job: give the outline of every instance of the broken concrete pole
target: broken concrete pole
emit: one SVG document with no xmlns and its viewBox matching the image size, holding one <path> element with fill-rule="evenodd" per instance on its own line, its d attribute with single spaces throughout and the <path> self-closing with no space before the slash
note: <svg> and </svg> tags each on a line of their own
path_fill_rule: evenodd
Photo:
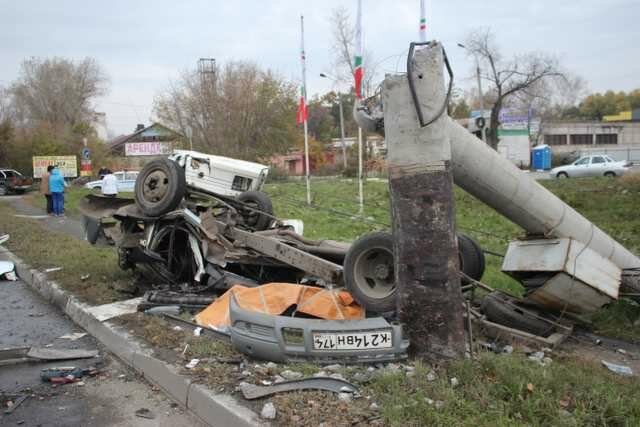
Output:
<svg viewBox="0 0 640 427">
<path fill-rule="evenodd" d="M 428 359 L 459 358 L 464 356 L 465 344 L 461 294 L 458 271 L 457 242 L 455 236 L 455 217 L 450 143 L 445 124 L 449 121 L 446 111 L 436 120 L 424 128 L 420 126 L 406 75 L 394 75 L 386 78 L 383 84 L 383 97 L 385 132 L 388 145 L 388 162 L 396 279 L 398 290 L 398 312 L 411 341 L 410 349 L 415 356 Z M 426 123 L 439 113 L 446 98 L 443 71 L 443 52 L 438 42 L 416 51 L 413 61 L 413 76 L 417 95 Z"/>
</svg>

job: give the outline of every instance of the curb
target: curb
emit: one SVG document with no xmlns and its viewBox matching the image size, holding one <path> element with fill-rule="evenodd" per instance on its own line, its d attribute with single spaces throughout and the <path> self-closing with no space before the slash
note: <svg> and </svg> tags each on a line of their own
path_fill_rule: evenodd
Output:
<svg viewBox="0 0 640 427">
<path fill-rule="evenodd" d="M 216 394 L 202 385 L 192 383 L 191 379 L 177 373 L 175 367 L 152 356 L 150 350 L 144 348 L 126 331 L 108 322 L 100 322 L 86 310 L 89 306 L 81 302 L 77 298 L 61 288 L 57 283 L 47 280 L 46 275 L 31 267 L 5 248 L 0 248 L 0 252 L 14 262 L 17 276 L 50 303 L 58 307 L 77 324 L 97 339 L 111 352 L 127 365 L 139 373 L 147 380 L 158 386 L 170 397 L 209 425 L 238 426 L 247 426 L 266 425 L 255 412 L 240 405 L 232 396 L 224 394 Z"/>
</svg>

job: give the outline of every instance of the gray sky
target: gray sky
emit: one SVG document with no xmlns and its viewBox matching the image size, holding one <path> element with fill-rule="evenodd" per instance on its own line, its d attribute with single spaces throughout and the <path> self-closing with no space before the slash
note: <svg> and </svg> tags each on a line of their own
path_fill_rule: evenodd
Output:
<svg viewBox="0 0 640 427">
<path fill-rule="evenodd" d="M 8 85 L 18 74 L 20 62 L 25 58 L 58 56 L 75 59 L 91 56 L 103 66 L 110 79 L 109 94 L 97 102 L 97 110 L 107 112 L 108 127 L 117 134 L 130 133 L 138 122 L 148 124 L 152 116 L 153 97 L 183 70 L 194 68 L 199 57 L 213 57 L 222 63 L 233 59 L 252 60 L 291 79 L 299 80 L 299 16 L 304 13 L 307 62 L 307 83 L 309 96 L 332 89 L 332 82 L 317 76 L 321 72 L 331 73 L 329 14 L 333 8 L 343 4 L 355 16 L 356 0 L 340 1 L 263 0 L 155 1 L 0 0 L 0 85 Z M 472 27 L 489 26 L 494 31 L 498 43 L 505 55 L 538 50 L 557 54 L 566 68 L 586 79 L 591 91 L 628 90 L 639 87 L 640 65 L 640 2 L 636 0 L 495 0 L 489 1 L 427 0 L 428 38 L 440 39 L 447 48 L 458 86 L 467 87 L 475 83 L 471 77 L 474 62 L 456 45 Z M 373 51 L 375 61 L 384 60 L 375 68 L 382 72 L 402 71 L 408 43 L 418 38 L 419 0 L 363 0 L 363 22 L 365 48 Z"/>
</svg>

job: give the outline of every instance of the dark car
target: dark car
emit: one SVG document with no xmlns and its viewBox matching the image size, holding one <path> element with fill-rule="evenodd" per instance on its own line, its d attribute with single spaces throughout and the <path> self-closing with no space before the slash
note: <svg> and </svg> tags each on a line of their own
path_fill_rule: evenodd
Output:
<svg viewBox="0 0 640 427">
<path fill-rule="evenodd" d="M 26 177 L 17 171 L 10 169 L 0 169 L 0 197 L 11 192 L 20 193 L 27 191 L 33 186 L 33 179 L 29 177 Z"/>
</svg>

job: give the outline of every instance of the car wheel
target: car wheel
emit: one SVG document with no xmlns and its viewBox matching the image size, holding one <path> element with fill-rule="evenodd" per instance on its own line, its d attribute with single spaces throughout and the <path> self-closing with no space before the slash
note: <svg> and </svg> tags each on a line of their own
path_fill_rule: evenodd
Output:
<svg viewBox="0 0 640 427">
<path fill-rule="evenodd" d="M 6 187 L 2 185 L 0 185 L 0 196 L 4 196 L 7 195 L 8 192 Z"/>
<path fill-rule="evenodd" d="M 152 161 L 145 165 L 136 179 L 134 195 L 136 204 L 144 214 L 154 217 L 160 216 L 176 209 L 184 196 L 186 187 L 186 182 L 184 170 L 176 163 L 167 159 L 160 159 Z"/>
<path fill-rule="evenodd" d="M 485 257 L 481 247 L 474 239 L 464 234 L 458 234 L 458 247 L 460 263 L 460 270 L 474 280 L 481 280 L 485 269 Z M 468 283 L 467 279 L 463 278 L 462 277 L 461 282 L 463 285 Z"/>
<path fill-rule="evenodd" d="M 560 172 L 555 176 L 559 179 L 564 178 L 569 178 L 569 175 L 565 172 Z"/>
<path fill-rule="evenodd" d="M 604 174 L 605 177 L 613 178 L 617 176 L 616 175 L 614 172 L 610 171 L 606 172 Z"/>
<path fill-rule="evenodd" d="M 242 212 L 243 220 L 247 226 L 257 231 L 261 231 L 267 229 L 272 222 L 273 210 L 272 202 L 269 196 L 265 193 L 258 191 L 249 191 L 239 194 L 236 199 L 249 207 L 265 213 L 268 215 L 259 214 L 260 213 L 250 209 L 246 209 Z"/>
<path fill-rule="evenodd" d="M 534 310 L 527 307 L 526 312 L 518 303 L 518 299 L 498 291 L 489 294 L 483 299 L 481 307 L 483 313 L 489 321 L 537 335 L 546 335 L 553 330 L 553 325 L 545 321 L 537 317 L 543 317 L 539 313 L 535 313 L 537 318 L 528 312 L 534 312 Z"/>
<path fill-rule="evenodd" d="M 369 311 L 381 313 L 396 310 L 396 286 L 394 270 L 393 241 L 392 234 L 384 231 L 365 235 L 354 242 L 347 252 L 343 266 L 345 285 L 356 301 Z M 458 238 L 458 247 L 461 271 L 473 279 L 480 280 L 484 272 L 485 266 L 484 254 L 477 242 L 468 236 L 459 233 Z M 462 280 L 462 284 L 466 284 L 466 280 Z"/>
<path fill-rule="evenodd" d="M 396 286 L 394 268 L 393 245 L 392 234 L 385 232 L 378 232 L 365 235 L 354 242 L 347 252 L 344 263 L 344 279 L 347 290 L 351 293 L 355 300 L 367 310 L 380 313 L 396 310 Z"/>
<path fill-rule="evenodd" d="M 85 238 L 90 244 L 95 245 L 100 235 L 100 224 L 99 220 L 83 215 L 82 221 L 82 225 L 85 233 Z"/>
</svg>

